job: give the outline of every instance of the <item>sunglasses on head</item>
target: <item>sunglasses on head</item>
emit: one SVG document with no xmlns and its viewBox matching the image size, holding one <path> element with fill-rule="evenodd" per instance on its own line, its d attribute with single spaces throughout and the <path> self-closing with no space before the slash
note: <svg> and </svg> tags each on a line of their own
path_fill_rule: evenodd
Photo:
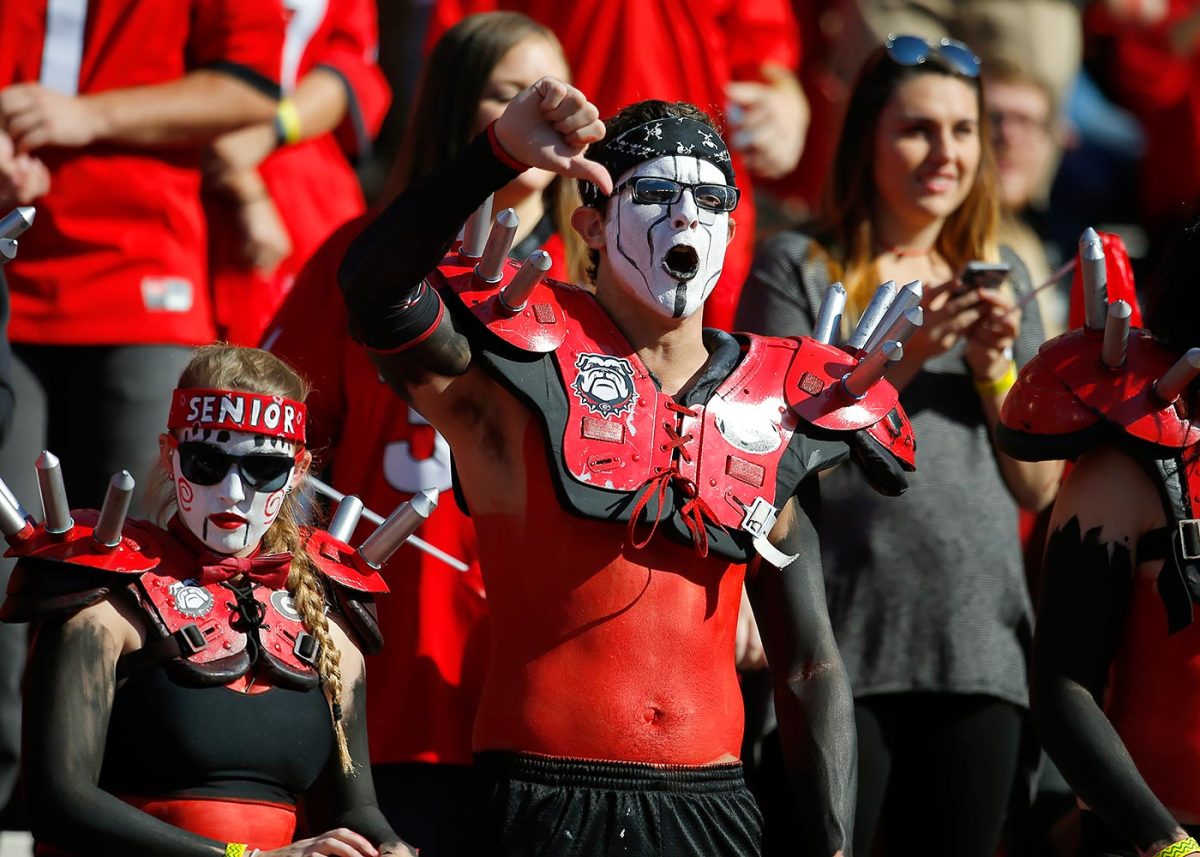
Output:
<svg viewBox="0 0 1200 857">
<path fill-rule="evenodd" d="M 664 178 L 643 176 L 631 178 L 614 189 L 613 196 L 617 195 L 625 189 L 630 188 L 633 201 L 638 204 L 652 204 L 669 205 L 678 202 L 685 188 L 691 191 L 697 207 L 714 212 L 732 212 L 737 206 L 741 194 L 738 188 L 722 184 L 686 184 Z"/>
<path fill-rule="evenodd" d="M 891 34 L 884 44 L 887 56 L 898 65 L 909 67 L 922 64 L 931 56 L 936 56 L 957 73 L 970 78 L 977 78 L 980 73 L 981 58 L 963 42 L 942 37 L 936 44 L 916 36 Z"/>
<path fill-rule="evenodd" d="M 285 485 L 297 460 L 291 456 L 263 453 L 252 453 L 239 456 L 230 455 L 219 448 L 208 443 L 189 441 L 178 443 L 177 450 L 180 470 L 183 477 L 195 484 L 205 486 L 215 485 L 225 478 L 231 467 L 236 466 L 244 484 L 256 492 L 276 491 Z"/>
</svg>

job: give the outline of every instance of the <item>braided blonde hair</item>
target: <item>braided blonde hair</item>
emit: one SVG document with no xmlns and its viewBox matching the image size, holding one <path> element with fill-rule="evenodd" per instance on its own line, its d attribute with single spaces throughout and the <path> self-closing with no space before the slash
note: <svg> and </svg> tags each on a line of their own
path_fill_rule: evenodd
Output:
<svg viewBox="0 0 1200 857">
<path fill-rule="evenodd" d="M 286 495 L 278 515 L 262 538 L 261 548 L 264 553 L 290 552 L 293 557 L 286 585 L 305 628 L 320 644 L 316 668 L 331 709 L 335 744 L 343 773 L 352 774 L 354 770 L 342 721 L 342 701 L 341 655 L 332 638 L 326 613 L 326 599 L 321 575 L 304 546 L 305 541 L 300 525 L 302 505 L 301 498 L 308 490 L 303 482 L 299 488 Z M 219 343 L 199 348 L 179 379 L 179 388 L 202 388 L 231 390 L 281 396 L 302 402 L 309 394 L 309 385 L 279 358 L 265 351 Z M 151 494 L 155 520 L 162 526 L 176 511 L 176 493 L 172 476 L 159 464 L 152 475 Z"/>
</svg>

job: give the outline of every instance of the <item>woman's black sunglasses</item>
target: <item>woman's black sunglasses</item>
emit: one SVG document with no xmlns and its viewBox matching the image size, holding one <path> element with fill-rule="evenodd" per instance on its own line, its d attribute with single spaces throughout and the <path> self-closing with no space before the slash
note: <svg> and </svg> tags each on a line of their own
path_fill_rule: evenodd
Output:
<svg viewBox="0 0 1200 857">
<path fill-rule="evenodd" d="M 191 441 L 179 443 L 177 448 L 180 470 L 184 477 L 194 484 L 205 486 L 217 485 L 226 475 L 232 466 L 236 466 L 243 482 L 250 488 L 258 492 L 276 491 L 285 485 L 296 462 L 292 456 L 261 453 L 254 453 L 238 456 L 231 455 L 208 443 Z"/>
<path fill-rule="evenodd" d="M 977 78 L 980 73 L 981 59 L 964 42 L 943 38 L 935 44 L 916 36 L 891 34 L 884 44 L 887 56 L 900 66 L 915 66 L 924 63 L 929 56 L 935 55 L 957 73 L 970 78 Z"/>
</svg>

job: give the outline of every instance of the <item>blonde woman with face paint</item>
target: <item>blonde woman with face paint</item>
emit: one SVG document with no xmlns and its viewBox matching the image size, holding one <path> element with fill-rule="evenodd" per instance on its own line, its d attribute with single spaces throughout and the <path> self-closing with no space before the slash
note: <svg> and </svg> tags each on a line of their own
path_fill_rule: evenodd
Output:
<svg viewBox="0 0 1200 857">
<path fill-rule="evenodd" d="M 373 592 L 387 591 L 377 574 L 357 564 L 329 534 L 297 525 L 298 497 L 312 457 L 306 448 L 306 384 L 280 360 L 262 351 L 212 345 L 199 350 L 181 376 L 160 446 L 160 524 L 128 520 L 116 539 L 104 538 L 106 515 L 77 509 L 67 535 L 55 537 L 45 526 L 10 540 L 20 557 L 3 613 L 5 621 L 37 621 L 25 711 L 25 772 L 32 828 L 41 854 L 117 854 L 288 857 L 349 857 L 412 856 L 377 810 L 366 754 L 362 647 L 379 644 L 367 609 Z M 296 841 L 298 803 L 303 798 L 306 824 L 325 833 Z"/>
<path fill-rule="evenodd" d="M 924 324 L 905 346 L 905 359 L 889 373 L 919 438 L 920 468 L 898 501 L 879 502 L 855 467 L 841 467 L 822 482 L 824 513 L 819 527 L 831 616 L 854 691 L 859 743 L 859 795 L 855 835 L 856 851 L 869 855 L 878 823 L 885 818 L 888 835 L 885 853 L 910 853 L 918 842 L 923 853 L 985 856 L 994 853 L 1018 764 L 1020 740 L 1028 701 L 1026 663 L 1033 622 L 1017 535 L 1017 508 L 1042 509 L 1052 500 L 1060 467 L 1054 463 L 1020 463 L 995 449 L 992 436 L 1002 402 L 1020 364 L 1033 357 L 1042 335 L 1036 304 L 1022 301 L 1031 289 L 1023 264 L 1007 248 L 997 247 L 998 198 L 979 79 L 979 60 L 967 46 L 947 40 L 932 44 L 911 36 L 893 36 L 868 59 L 852 93 L 835 160 L 825 217 L 812 236 L 790 231 L 761 247 L 739 308 L 737 328 L 775 334 L 812 334 L 817 309 L 830 283 L 841 281 L 848 295 L 843 327 L 852 328 L 879 283 L 921 281 Z M 958 275 L 972 261 L 1003 263 L 1010 269 L 1006 285 L 965 280 Z"/>
</svg>

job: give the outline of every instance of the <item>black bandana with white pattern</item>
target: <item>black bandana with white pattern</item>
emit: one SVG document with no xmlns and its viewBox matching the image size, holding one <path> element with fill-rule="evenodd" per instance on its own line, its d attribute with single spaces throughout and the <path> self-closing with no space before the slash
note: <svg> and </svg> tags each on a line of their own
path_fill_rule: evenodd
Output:
<svg viewBox="0 0 1200 857">
<path fill-rule="evenodd" d="M 708 161 L 720 169 L 728 185 L 736 187 L 736 179 L 728 149 L 717 131 L 706 123 L 687 117 L 666 117 L 646 122 L 629 129 L 605 145 L 602 149 L 589 157 L 606 167 L 614 182 L 622 175 L 642 162 L 665 156 L 689 156 Z M 596 207 L 606 198 L 595 184 L 580 181 L 581 194 L 584 205 Z"/>
</svg>

